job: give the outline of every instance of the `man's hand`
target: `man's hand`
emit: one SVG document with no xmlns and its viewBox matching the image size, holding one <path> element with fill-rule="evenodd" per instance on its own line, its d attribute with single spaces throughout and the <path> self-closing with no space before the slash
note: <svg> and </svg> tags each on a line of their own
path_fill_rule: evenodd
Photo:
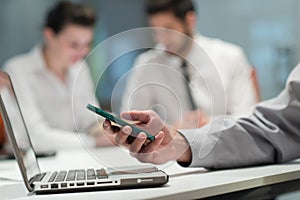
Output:
<svg viewBox="0 0 300 200">
<path fill-rule="evenodd" d="M 103 134 L 106 132 L 104 132 L 102 124 L 103 124 L 103 120 L 102 122 L 96 123 L 92 126 L 90 128 L 88 131 L 88 135 L 94 138 L 96 142 L 96 147 L 103 147 L 110 146 L 114 146 L 116 145 L 115 140 L 113 135 L 109 134 Z"/>
<path fill-rule="evenodd" d="M 115 142 L 115 140 L 113 136 L 108 134 L 101 134 L 95 137 L 96 141 L 96 146 L 99 147 L 105 147 L 118 145 Z"/>
<path fill-rule="evenodd" d="M 192 111 L 187 113 L 183 118 L 183 119 L 175 123 L 173 127 L 178 130 L 179 129 L 194 129 L 199 128 L 203 126 L 209 122 L 209 117 L 202 111 L 198 109 L 199 110 Z"/>
<path fill-rule="evenodd" d="M 174 130 L 169 129 L 163 121 L 159 117 L 154 111 L 130 111 L 121 113 L 121 117 L 133 121 L 139 121 L 138 126 L 142 129 L 154 135 L 155 135 L 155 140 L 151 142 L 146 139 L 146 134 L 142 132 L 132 141 L 131 139 L 131 127 L 127 126 L 120 129 L 116 129 L 111 125 L 110 121 L 106 120 L 103 124 L 103 128 L 106 133 L 115 135 L 115 141 L 119 146 L 123 146 L 129 149 L 132 156 L 135 157 L 142 162 L 147 162 L 157 164 L 161 164 L 171 160 L 176 160 L 180 162 L 190 163 L 191 159 L 191 151 L 188 143 L 184 137 L 180 134 Z"/>
</svg>

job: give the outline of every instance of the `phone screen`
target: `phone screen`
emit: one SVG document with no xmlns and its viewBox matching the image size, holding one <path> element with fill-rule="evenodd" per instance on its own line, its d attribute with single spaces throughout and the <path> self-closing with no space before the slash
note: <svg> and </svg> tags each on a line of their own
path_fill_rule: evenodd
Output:
<svg viewBox="0 0 300 200">
<path fill-rule="evenodd" d="M 155 139 L 155 137 L 149 133 L 133 125 L 128 123 L 121 119 L 101 109 L 90 104 L 88 104 L 86 108 L 93 112 L 94 112 L 111 121 L 114 122 L 119 125 L 123 127 L 126 126 L 130 126 L 132 129 L 132 135 L 136 137 L 140 132 L 144 132 L 147 136 L 147 139 L 151 141 L 154 141 Z"/>
</svg>

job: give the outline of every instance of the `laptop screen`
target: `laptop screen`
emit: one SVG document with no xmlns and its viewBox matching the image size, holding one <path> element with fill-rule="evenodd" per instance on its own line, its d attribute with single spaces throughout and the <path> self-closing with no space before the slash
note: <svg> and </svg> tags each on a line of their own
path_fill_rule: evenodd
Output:
<svg viewBox="0 0 300 200">
<path fill-rule="evenodd" d="M 0 71 L 0 100 L 1 112 L 7 133 L 10 142 L 13 146 L 14 153 L 19 165 L 22 170 L 21 170 L 24 180 L 26 177 L 27 181 L 35 175 L 40 173 L 39 167 L 36 159 L 34 149 L 33 151 L 32 145 L 30 141 L 27 129 L 25 125 L 23 117 L 9 76 L 4 72 Z"/>
</svg>

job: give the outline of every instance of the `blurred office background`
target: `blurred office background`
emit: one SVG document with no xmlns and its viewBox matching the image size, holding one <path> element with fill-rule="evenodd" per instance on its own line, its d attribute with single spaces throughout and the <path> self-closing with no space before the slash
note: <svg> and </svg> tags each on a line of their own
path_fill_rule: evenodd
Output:
<svg viewBox="0 0 300 200">
<path fill-rule="evenodd" d="M 198 13 L 198 29 L 203 35 L 220 38 L 234 43 L 241 46 L 246 53 L 250 62 L 257 70 L 262 99 L 273 97 L 284 87 L 284 83 L 288 74 L 292 69 L 300 60 L 300 0 L 227 0 L 223 1 L 217 0 L 195 0 Z M 2 66 L 6 59 L 17 54 L 23 53 L 29 50 L 36 44 L 42 40 L 42 24 L 46 12 L 53 4 L 57 2 L 56 0 L 1 0 L 0 3 L 0 63 Z M 99 20 L 96 27 L 95 39 L 94 46 L 108 38 L 123 31 L 134 28 L 147 26 L 147 20 L 144 11 L 144 0 L 77 0 L 77 2 L 82 2 L 91 6 L 96 10 Z M 132 66 L 133 59 L 141 52 L 136 51 L 123 55 L 116 60 L 104 71 L 103 63 L 109 57 L 114 56 L 114 53 L 122 46 L 134 45 L 134 41 L 119 41 L 115 44 L 112 44 L 109 48 L 104 49 L 101 56 L 90 56 L 89 61 L 93 75 L 103 71 L 104 75 L 97 86 L 97 94 L 103 107 L 110 109 L 110 97 L 115 84 L 123 74 L 127 72 Z M 114 99 L 118 104 L 122 94 L 118 94 L 118 98 Z M 96 84 L 98 78 L 94 76 Z"/>
</svg>

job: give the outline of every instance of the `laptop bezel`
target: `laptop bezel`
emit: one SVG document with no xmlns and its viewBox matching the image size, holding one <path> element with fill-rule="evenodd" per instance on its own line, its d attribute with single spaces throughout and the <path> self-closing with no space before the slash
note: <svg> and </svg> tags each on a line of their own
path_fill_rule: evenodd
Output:
<svg viewBox="0 0 300 200">
<path fill-rule="evenodd" d="M 33 192 L 34 188 L 31 185 L 29 181 L 29 177 L 27 177 L 26 169 L 25 167 L 19 151 L 17 150 L 19 149 L 13 131 L 12 126 L 9 119 L 2 97 L 1 92 L 0 93 L 0 109 L 3 120 L 5 127 L 6 133 L 10 142 L 12 146 L 13 152 L 19 166 L 25 185 L 29 192 Z M 0 73 L 4 74 L 7 78 L 9 82 L 11 89 L 11 90 L 15 96 L 15 100 L 19 110 L 22 121 L 24 124 L 25 130 L 28 137 L 29 138 L 28 130 L 24 121 L 24 119 L 17 97 L 16 99 L 16 94 L 9 75 L 6 72 L 0 71 Z M 38 169 L 39 173 L 41 172 L 40 169 L 39 164 L 36 157 L 36 153 L 34 149 L 30 139 L 28 140 L 29 144 L 33 151 Z M 34 177 L 30 177 L 31 180 Z"/>
</svg>

